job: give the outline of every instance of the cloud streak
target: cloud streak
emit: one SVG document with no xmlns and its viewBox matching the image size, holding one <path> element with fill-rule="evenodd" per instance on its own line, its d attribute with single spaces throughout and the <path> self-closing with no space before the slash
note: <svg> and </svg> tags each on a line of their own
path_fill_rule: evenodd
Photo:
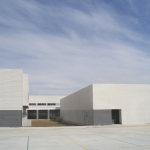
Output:
<svg viewBox="0 0 150 150">
<path fill-rule="evenodd" d="M 0 67 L 2 68 L 23 69 L 25 73 L 29 74 L 30 84 L 30 94 L 39 95 L 67 95 L 83 87 L 93 83 L 150 83 L 149 74 L 150 76 L 149 65 L 149 52 L 147 48 L 150 46 L 149 39 L 145 31 L 134 28 L 135 24 L 137 24 L 140 18 L 136 16 L 127 14 L 121 15 L 117 13 L 114 6 L 103 2 L 91 5 L 91 0 L 86 3 L 81 3 L 81 7 L 77 7 L 74 2 L 68 4 L 69 1 L 54 3 L 50 0 L 50 4 L 45 4 L 34 1 L 17 0 L 15 1 L 2 1 L 0 7 Z M 132 6 L 131 10 L 137 6 Z"/>
</svg>

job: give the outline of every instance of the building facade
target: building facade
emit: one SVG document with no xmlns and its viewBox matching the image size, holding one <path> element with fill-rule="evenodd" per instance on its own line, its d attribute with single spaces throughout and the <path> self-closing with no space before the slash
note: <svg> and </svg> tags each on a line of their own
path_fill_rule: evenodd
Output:
<svg viewBox="0 0 150 150">
<path fill-rule="evenodd" d="M 30 96 L 29 99 L 29 108 L 26 110 L 28 115 L 27 114 L 29 120 L 30 119 L 50 119 L 51 115 L 60 116 L 60 99 L 64 98 L 64 96 Z"/>
<path fill-rule="evenodd" d="M 102 125 L 121 124 L 125 125 L 132 124 L 146 124 L 150 123 L 150 85 L 148 84 L 93 84 L 80 90 L 60 100 L 60 113 L 62 117 L 63 115 L 64 120 L 69 123 L 79 125 Z"/>
<path fill-rule="evenodd" d="M 31 120 L 36 119 L 51 119 L 52 115 L 58 116 L 62 116 L 65 122 L 75 125 L 102 125 L 121 124 L 125 125 L 134 124 L 146 124 L 150 123 L 150 84 L 93 84 L 86 87 L 70 95 L 66 96 L 33 96 L 29 95 L 29 79 L 28 75 L 23 73 L 23 70 L 19 69 L 0 69 L 0 127 L 12 127 L 31 126 Z"/>
<path fill-rule="evenodd" d="M 29 79 L 28 74 L 24 74 L 22 69 L 0 69 L 0 127 L 14 127 L 31 126 L 31 120 L 34 119 L 50 119 L 50 115 L 55 115 L 60 116 L 60 99 L 65 97 L 63 96 L 29 96 Z"/>
</svg>

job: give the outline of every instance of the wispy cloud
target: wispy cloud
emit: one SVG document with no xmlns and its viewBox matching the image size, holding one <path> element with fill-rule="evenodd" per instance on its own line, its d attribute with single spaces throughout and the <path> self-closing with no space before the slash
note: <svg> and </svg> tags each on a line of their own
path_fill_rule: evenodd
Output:
<svg viewBox="0 0 150 150">
<path fill-rule="evenodd" d="M 45 4 L 34 1 L 17 0 L 15 1 L 1 1 L 0 10 L 0 68 L 16 68 L 23 69 L 25 73 L 29 74 L 30 84 L 30 94 L 55 95 L 66 95 L 92 83 L 150 83 L 149 74 L 150 76 L 149 65 L 149 38 L 147 32 L 141 26 L 141 31 L 137 24 L 142 24 L 138 16 L 126 14 L 127 13 L 120 14 L 118 9 L 113 4 L 109 4 L 102 2 L 96 4 L 89 0 L 87 3 L 80 3 L 80 7 L 74 2 L 63 1 L 65 2 L 56 1 L 57 3 L 52 2 Z M 143 27 L 148 28 L 147 25 L 143 23 Z M 130 1 L 129 6 L 135 4 Z M 138 6 L 134 6 L 131 10 Z"/>
</svg>

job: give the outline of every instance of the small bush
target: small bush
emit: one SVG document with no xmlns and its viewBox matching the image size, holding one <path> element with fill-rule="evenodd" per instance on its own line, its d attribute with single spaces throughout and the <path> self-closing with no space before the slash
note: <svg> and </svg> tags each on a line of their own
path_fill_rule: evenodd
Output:
<svg viewBox="0 0 150 150">
<path fill-rule="evenodd" d="M 52 115 L 50 115 L 50 119 L 52 119 L 53 121 L 54 116 Z"/>
<path fill-rule="evenodd" d="M 58 117 L 57 119 L 57 123 L 58 121 L 61 125 L 63 122 L 63 117 Z"/>
<path fill-rule="evenodd" d="M 63 124 L 63 117 L 52 115 L 50 115 L 50 119 L 54 121 L 55 122 L 59 122 L 57 123 Z"/>
<path fill-rule="evenodd" d="M 53 116 L 53 121 L 56 122 L 57 122 L 57 116 Z"/>
</svg>

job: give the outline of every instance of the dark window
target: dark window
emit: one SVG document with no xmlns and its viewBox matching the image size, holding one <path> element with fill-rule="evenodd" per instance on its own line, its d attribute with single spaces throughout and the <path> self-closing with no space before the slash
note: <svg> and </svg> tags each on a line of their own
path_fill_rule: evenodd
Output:
<svg viewBox="0 0 150 150">
<path fill-rule="evenodd" d="M 50 110 L 49 113 L 50 113 L 49 116 L 53 115 L 54 116 L 60 116 L 60 110 Z M 50 117 L 50 119 L 51 119 L 51 118 Z"/>
<path fill-rule="evenodd" d="M 38 119 L 48 119 L 48 110 L 39 110 L 38 113 Z"/>
<path fill-rule="evenodd" d="M 28 119 L 36 119 L 36 110 L 29 110 L 27 111 Z"/>
<path fill-rule="evenodd" d="M 36 103 L 29 103 L 29 105 L 36 106 Z"/>
<path fill-rule="evenodd" d="M 56 103 L 47 103 L 48 106 L 52 105 L 56 105 Z"/>
<path fill-rule="evenodd" d="M 41 106 L 45 106 L 47 104 L 45 103 L 39 103 L 36 105 Z"/>
</svg>

